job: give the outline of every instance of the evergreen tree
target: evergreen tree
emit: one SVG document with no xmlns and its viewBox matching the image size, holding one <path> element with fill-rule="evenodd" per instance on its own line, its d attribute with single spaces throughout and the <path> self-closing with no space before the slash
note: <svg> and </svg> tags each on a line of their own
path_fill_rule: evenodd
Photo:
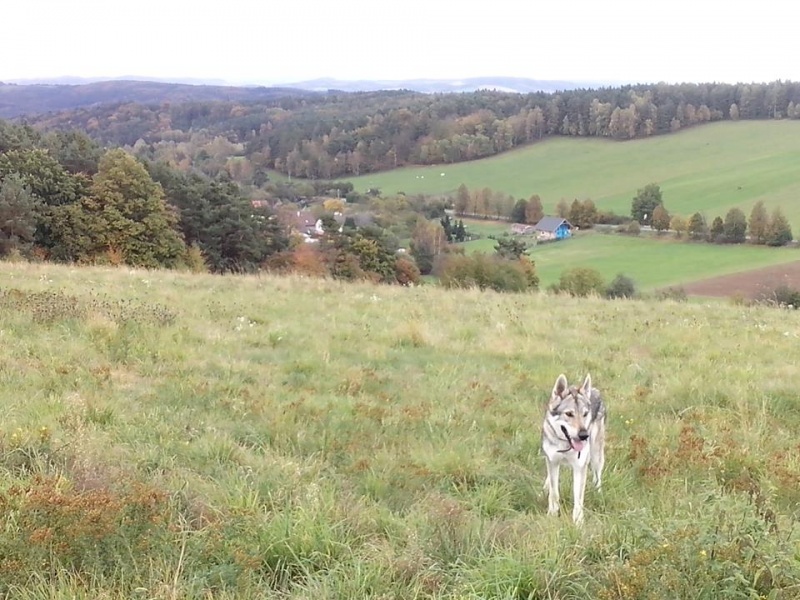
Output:
<svg viewBox="0 0 800 600">
<path fill-rule="evenodd" d="M 459 220 L 456 228 L 455 235 L 455 242 L 465 242 L 467 233 L 463 221 L 463 220 Z"/>
<path fill-rule="evenodd" d="M 148 167 L 152 175 L 164 188 L 168 201 L 178 209 L 179 218 L 178 225 L 187 243 L 196 245 L 202 252 L 212 272 L 248 272 L 258 269 L 267 258 L 288 248 L 289 242 L 288 233 L 267 207 L 255 207 L 244 197 L 235 182 L 221 178 L 214 180 L 195 174 L 187 176 L 171 169 L 162 164 L 150 163 Z"/>
<path fill-rule="evenodd" d="M 93 178 L 89 194 L 76 202 L 59 208 L 54 228 L 60 235 L 54 251 L 56 255 L 69 260 L 88 261 L 104 256 L 115 257 L 126 264 L 153 268 L 175 266 L 184 255 L 186 248 L 180 234 L 176 231 L 177 217 L 166 205 L 162 187 L 152 180 L 145 168 L 129 154 L 119 148 L 106 153 L 100 161 L 97 174 Z"/>
<path fill-rule="evenodd" d="M 496 243 L 495 248 L 496 254 L 500 257 L 506 259 L 518 260 L 523 256 L 527 256 L 527 245 L 524 241 L 508 236 L 504 236 L 499 238 L 495 238 Z"/>
<path fill-rule="evenodd" d="M 772 246 L 782 246 L 787 244 L 794 238 L 789 223 L 779 207 L 776 207 L 771 215 L 766 234 L 766 244 Z"/>
<path fill-rule="evenodd" d="M 454 227 L 451 222 L 449 215 L 446 215 L 440 219 L 440 223 L 444 231 L 446 238 L 447 242 L 452 242 L 454 237 Z"/>
<path fill-rule="evenodd" d="M 5 256 L 14 251 L 27 255 L 33 246 L 34 235 L 38 218 L 37 211 L 39 202 L 30 192 L 18 175 L 8 175 L 0 183 L 0 256 Z"/>
<path fill-rule="evenodd" d="M 739 208 L 732 208 L 727 212 L 724 222 L 724 232 L 725 240 L 729 243 L 742 243 L 746 240 L 747 220 L 745 215 Z"/>
<path fill-rule="evenodd" d="M 720 243 L 726 241 L 725 234 L 725 228 L 723 220 L 720 216 L 716 216 L 712 222 L 712 224 L 709 230 L 709 234 L 710 240 L 716 243 Z"/>
<path fill-rule="evenodd" d="M 699 212 L 695 212 L 690 218 L 687 228 L 688 233 L 692 239 L 700 239 L 705 237 L 707 230 L 706 222 L 703 216 Z"/>
<path fill-rule="evenodd" d="M 528 201 L 524 199 L 519 199 L 515 204 L 511 215 L 511 219 L 513 223 L 526 223 L 526 209 Z"/>
</svg>

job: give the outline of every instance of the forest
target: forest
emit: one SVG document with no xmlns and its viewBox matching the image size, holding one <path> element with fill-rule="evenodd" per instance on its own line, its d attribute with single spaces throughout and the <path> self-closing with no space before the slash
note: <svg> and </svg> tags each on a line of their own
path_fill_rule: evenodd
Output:
<svg viewBox="0 0 800 600">
<path fill-rule="evenodd" d="M 41 130 L 79 128 L 101 144 L 128 147 L 144 158 L 163 161 L 184 172 L 197 170 L 213 177 L 224 171 L 236 182 L 261 188 L 272 169 L 293 178 L 328 179 L 352 176 L 404 166 L 453 163 L 490 156 L 552 136 L 590 136 L 624 140 L 664 134 L 711 121 L 749 119 L 800 119 L 800 83 L 777 81 L 769 83 L 735 84 L 655 84 L 522 94 L 492 91 L 452 94 L 426 94 L 404 91 L 283 95 L 263 101 L 199 101 L 148 103 L 116 103 L 27 117 L 26 122 Z"/>
<path fill-rule="evenodd" d="M 286 182 L 269 188 L 278 199 L 272 205 L 254 199 L 224 172 L 213 178 L 198 172 L 184 173 L 163 162 L 138 158 L 121 148 L 106 149 L 76 130 L 41 133 L 27 125 L 14 125 L 0 120 L 0 258 L 51 261 L 79 264 L 103 264 L 230 273 L 259 271 L 293 272 L 344 279 L 367 279 L 377 282 L 407 284 L 419 281 L 420 272 L 413 260 L 399 253 L 400 237 L 407 237 L 418 222 L 443 215 L 446 200 L 421 197 L 388 199 L 353 194 L 353 185 L 322 182 L 300 186 Z M 301 214 L 323 221 L 325 235 L 306 244 L 297 225 Z M 342 193 L 362 204 L 340 223 L 333 218 L 343 207 Z"/>
</svg>

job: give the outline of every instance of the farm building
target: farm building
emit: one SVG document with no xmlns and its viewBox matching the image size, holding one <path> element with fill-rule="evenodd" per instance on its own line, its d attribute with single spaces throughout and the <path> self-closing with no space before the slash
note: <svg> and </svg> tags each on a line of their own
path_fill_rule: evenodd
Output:
<svg viewBox="0 0 800 600">
<path fill-rule="evenodd" d="M 559 217 L 545 216 L 533 227 L 539 240 L 560 240 L 570 237 L 574 228 L 567 220 Z"/>
<path fill-rule="evenodd" d="M 535 229 L 533 225 L 515 223 L 511 225 L 510 232 L 514 235 L 530 235 L 535 233 Z"/>
</svg>

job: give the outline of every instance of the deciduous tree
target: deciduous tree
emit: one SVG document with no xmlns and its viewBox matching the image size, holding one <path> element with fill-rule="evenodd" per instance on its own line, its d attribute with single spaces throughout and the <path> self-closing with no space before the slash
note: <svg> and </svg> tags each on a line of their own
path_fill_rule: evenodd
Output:
<svg viewBox="0 0 800 600">
<path fill-rule="evenodd" d="M 751 211 L 748 226 L 749 234 L 751 243 L 756 244 L 765 244 L 769 222 L 769 218 L 763 201 L 761 200 L 756 202 Z"/>
<path fill-rule="evenodd" d="M 525 223 L 536 225 L 544 216 L 543 205 L 540 197 L 538 194 L 534 194 L 528 199 L 525 211 Z"/>
<path fill-rule="evenodd" d="M 566 219 L 569 215 L 570 209 L 570 205 L 565 198 L 561 198 L 556 206 L 556 216 Z"/>
<path fill-rule="evenodd" d="M 429 221 L 420 217 L 417 221 L 411 237 L 410 247 L 410 251 L 416 262 L 422 274 L 427 274 L 431 272 L 435 259 L 444 249 L 447 244 L 446 236 L 441 224 Z"/>
<path fill-rule="evenodd" d="M 658 204 L 653 211 L 652 220 L 652 227 L 660 233 L 669 230 L 671 220 L 669 214 L 662 204 Z"/>
<path fill-rule="evenodd" d="M 670 227 L 675 233 L 676 237 L 680 238 L 687 231 L 688 223 L 685 217 L 678 215 L 673 215 L 670 221 Z"/>
<path fill-rule="evenodd" d="M 466 213 L 471 203 L 471 196 L 469 191 L 465 184 L 462 183 L 457 190 L 454 202 L 454 209 L 457 214 L 462 215 Z"/>
<path fill-rule="evenodd" d="M 660 187 L 654 183 L 650 183 L 638 191 L 632 202 L 631 215 L 633 219 L 638 221 L 642 225 L 651 225 L 653 213 L 657 205 L 662 204 L 662 193 Z"/>
</svg>

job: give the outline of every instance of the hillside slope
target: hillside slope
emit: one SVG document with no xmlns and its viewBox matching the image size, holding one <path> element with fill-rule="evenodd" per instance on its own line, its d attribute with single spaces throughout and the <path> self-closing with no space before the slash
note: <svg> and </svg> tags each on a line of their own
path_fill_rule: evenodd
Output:
<svg viewBox="0 0 800 600">
<path fill-rule="evenodd" d="M 708 124 L 668 135 L 624 142 L 596 139 L 554 138 L 497 156 L 465 163 L 403 169 L 348 179 L 362 191 L 376 186 L 385 193 L 451 193 L 462 183 L 471 189 L 489 188 L 524 198 L 539 193 L 547 211 L 552 211 L 559 199 L 592 198 L 599 208 L 629 215 L 631 201 L 637 190 L 654 181 L 661 186 L 666 207 L 670 212 L 687 215 L 701 210 L 709 221 L 736 205 L 747 212 L 756 200 L 764 200 L 768 209 L 780 206 L 791 222 L 800 228 L 800 121 L 739 121 Z"/>
<path fill-rule="evenodd" d="M 0 534 L 0 591 L 12 597 L 132 597 L 145 593 L 159 597 L 418 598 L 543 597 L 615 599 L 649 597 L 763 597 L 790 598 L 800 583 L 796 554 L 800 467 L 794 439 L 800 423 L 796 400 L 800 371 L 792 361 L 800 327 L 776 309 L 576 299 L 383 286 L 267 276 L 223 277 L 166 272 L 1 263 L 0 310 L 3 421 L 0 430 L 0 502 L 7 525 Z M 573 381 L 590 371 L 609 407 L 607 467 L 603 491 L 587 490 L 587 525 L 578 533 L 567 517 L 546 516 L 539 426 L 549 392 L 560 371 Z M 571 509 L 568 474 L 563 475 L 563 513 Z"/>
</svg>

